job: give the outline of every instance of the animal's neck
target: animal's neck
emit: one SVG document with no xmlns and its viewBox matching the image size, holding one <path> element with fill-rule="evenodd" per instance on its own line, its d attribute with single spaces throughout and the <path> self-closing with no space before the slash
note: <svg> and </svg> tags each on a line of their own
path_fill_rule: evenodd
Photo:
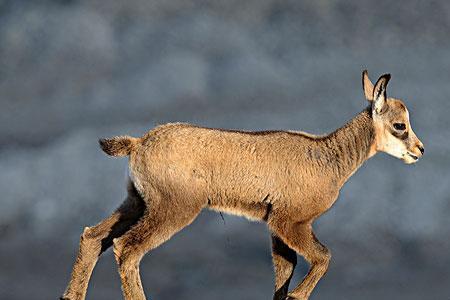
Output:
<svg viewBox="0 0 450 300">
<path fill-rule="evenodd" d="M 374 146 L 375 140 L 375 133 L 370 108 L 367 108 L 342 127 L 325 137 L 323 141 L 331 151 L 335 154 L 336 160 L 332 167 L 340 185 L 344 184 L 347 179 L 369 158 L 375 154 Z"/>
</svg>

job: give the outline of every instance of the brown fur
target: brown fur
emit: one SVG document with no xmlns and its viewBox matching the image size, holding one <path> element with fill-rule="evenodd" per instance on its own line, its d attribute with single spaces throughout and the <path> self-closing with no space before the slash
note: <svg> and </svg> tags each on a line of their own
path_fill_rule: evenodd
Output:
<svg viewBox="0 0 450 300">
<path fill-rule="evenodd" d="M 109 139 L 101 139 L 99 140 L 99 144 L 102 150 L 109 155 L 114 156 L 125 156 L 130 155 L 131 151 L 133 150 L 134 146 L 137 141 L 137 139 L 129 136 L 119 136 Z"/>
<path fill-rule="evenodd" d="M 365 72 L 363 78 L 365 96 L 369 95 L 371 104 L 343 127 L 328 135 L 316 136 L 291 131 L 250 132 L 213 129 L 178 123 L 159 126 L 140 138 L 120 137 L 100 141 L 102 149 L 110 155 L 128 155 L 131 180 L 128 199 L 122 208 L 97 226 L 85 229 L 81 239 L 80 250 L 69 285 L 62 299 L 84 299 L 89 278 L 98 256 L 113 242 L 115 255 L 119 268 L 124 296 L 128 300 L 145 300 L 139 273 L 139 262 L 146 252 L 158 246 L 195 219 L 203 208 L 208 208 L 266 222 L 272 233 L 272 250 L 275 273 L 275 299 L 308 299 L 314 287 L 327 270 L 331 255 L 327 248 L 318 241 L 312 230 L 312 222 L 329 209 L 338 197 L 340 189 L 347 180 L 364 162 L 378 151 L 391 151 L 382 146 L 385 142 L 386 125 L 402 117 L 402 122 L 406 122 L 406 108 L 402 110 L 398 100 L 382 99 L 388 80 L 387 76 L 381 77 L 374 88 Z M 311 265 L 309 272 L 301 283 L 288 294 L 288 288 L 296 262 L 296 253 L 302 255 Z M 416 149 L 424 146 L 415 138 L 404 142 L 409 150 L 420 156 Z M 129 210 L 130 202 L 143 205 L 132 205 L 134 209 Z"/>
</svg>

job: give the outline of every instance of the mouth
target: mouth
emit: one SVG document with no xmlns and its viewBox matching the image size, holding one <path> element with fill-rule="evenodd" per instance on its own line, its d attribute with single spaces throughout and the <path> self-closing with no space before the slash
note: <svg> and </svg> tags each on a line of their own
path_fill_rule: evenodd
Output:
<svg viewBox="0 0 450 300">
<path fill-rule="evenodd" d="M 417 162 L 419 159 L 419 157 L 409 152 L 408 152 L 403 155 L 405 162 L 409 163 L 409 164 Z"/>
<path fill-rule="evenodd" d="M 407 154 L 412 158 L 412 159 L 417 160 L 420 158 L 418 157 L 417 156 L 412 154 L 408 152 Z"/>
</svg>

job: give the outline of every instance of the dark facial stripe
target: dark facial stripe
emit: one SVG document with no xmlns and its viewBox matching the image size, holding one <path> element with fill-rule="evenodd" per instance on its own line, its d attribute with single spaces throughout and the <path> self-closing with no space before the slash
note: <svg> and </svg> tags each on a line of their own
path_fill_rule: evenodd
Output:
<svg viewBox="0 0 450 300">
<path fill-rule="evenodd" d="M 402 140 L 403 140 L 407 139 L 409 135 L 408 131 L 406 131 L 401 133 L 393 130 L 390 130 L 391 134 L 397 138 L 398 138 Z"/>
</svg>

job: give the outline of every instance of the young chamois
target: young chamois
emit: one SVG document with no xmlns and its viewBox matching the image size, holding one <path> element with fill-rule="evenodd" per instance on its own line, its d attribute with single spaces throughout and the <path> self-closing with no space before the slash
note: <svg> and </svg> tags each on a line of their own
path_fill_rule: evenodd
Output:
<svg viewBox="0 0 450 300">
<path fill-rule="evenodd" d="M 111 156 L 129 156 L 130 180 L 128 184 L 128 197 L 118 210 L 96 226 L 86 227 L 81 236 L 79 251 L 68 287 L 61 299 L 79 300 L 84 299 L 92 271 L 100 254 L 112 245 L 118 265 L 124 298 L 128 300 L 145 300 L 139 273 L 139 263 L 144 254 L 166 241 L 193 221 L 204 208 L 245 216 L 252 219 L 266 222 L 272 234 L 272 251 L 275 274 L 275 300 L 290 299 L 304 300 L 309 298 L 312 291 L 327 269 L 331 256 L 329 250 L 316 239 L 311 224 L 334 204 L 343 185 L 365 161 L 380 151 L 387 153 L 401 159 L 406 163 L 414 163 L 424 154 L 424 147 L 411 128 L 408 111 L 401 100 L 386 97 L 386 88 L 391 75 L 381 75 L 374 87 L 364 70 L 363 75 L 363 90 L 370 105 L 345 125 L 328 135 L 316 136 L 300 132 L 280 131 L 248 132 L 205 128 L 178 123 L 159 126 L 139 138 L 125 136 L 99 140 L 102 150 Z M 298 286 L 288 293 L 288 288 L 296 263 L 296 254 L 302 255 L 310 264 L 309 272 Z"/>
</svg>

